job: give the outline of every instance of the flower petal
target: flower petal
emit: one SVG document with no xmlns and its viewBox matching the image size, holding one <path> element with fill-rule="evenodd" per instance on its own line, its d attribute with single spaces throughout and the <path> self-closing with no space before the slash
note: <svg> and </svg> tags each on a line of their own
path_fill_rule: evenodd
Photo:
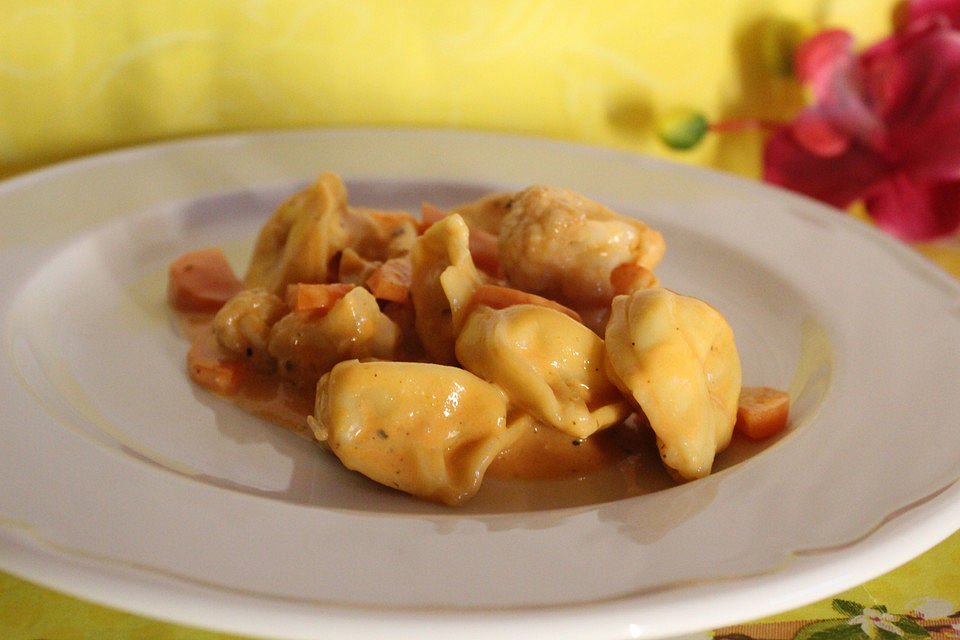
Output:
<svg viewBox="0 0 960 640">
<path fill-rule="evenodd" d="M 875 184 L 863 197 L 868 212 L 880 228 L 906 241 L 922 241 L 944 236 L 957 231 L 960 226 L 960 181 L 937 183 L 914 182 L 907 174 L 901 172 L 892 176 L 887 180 Z"/>
<path fill-rule="evenodd" d="M 838 131 L 820 109 L 812 108 L 800 113 L 791 125 L 791 132 L 795 141 L 811 153 L 817 156 L 826 157 L 836 157 L 847 151 L 851 144 L 851 137 L 844 132 Z"/>
<path fill-rule="evenodd" d="M 788 127 L 774 133 L 768 141 L 764 153 L 764 180 L 804 194 L 836 207 L 845 208 L 860 197 L 867 190 L 886 177 L 889 170 L 882 158 L 862 145 L 855 143 L 848 148 L 845 153 L 831 157 L 818 156 L 811 153 L 795 139 L 792 130 Z"/>
<path fill-rule="evenodd" d="M 929 24 L 925 28 L 888 40 L 895 43 L 892 47 L 873 49 L 865 52 L 862 59 L 866 90 L 872 103 L 885 123 L 886 145 L 890 151 L 891 159 L 901 165 L 918 179 L 960 179 L 960 32 L 950 30 L 942 24 Z"/>
<path fill-rule="evenodd" d="M 906 607 L 911 611 L 913 615 L 921 619 L 928 619 L 947 618 L 957 609 L 951 601 L 941 598 L 923 597 L 907 603 Z"/>
<path fill-rule="evenodd" d="M 902 3 L 898 8 L 895 22 L 899 30 L 909 28 L 923 21 L 941 19 L 946 20 L 953 29 L 960 29 L 960 4 L 955 0 L 912 0 Z"/>
<path fill-rule="evenodd" d="M 832 136 L 831 145 L 837 145 L 843 136 L 857 138 L 877 148 L 881 148 L 884 140 L 883 125 L 871 105 L 866 100 L 862 69 L 853 52 L 853 38 L 848 32 L 840 30 L 826 30 L 814 36 L 802 44 L 796 55 L 798 77 L 812 89 L 817 103 L 811 108 L 821 127 L 811 130 L 823 134 L 829 127 L 836 135 Z M 828 146 L 821 149 L 832 149 L 831 156 L 843 151 L 833 146 Z M 824 143 L 822 135 L 815 138 L 818 143 Z M 811 117 L 810 109 L 805 115 Z M 800 141 L 805 138 L 801 132 Z"/>
<path fill-rule="evenodd" d="M 874 620 L 874 625 L 879 629 L 900 636 L 904 635 L 904 631 L 888 620 L 888 618 L 882 617 Z"/>
<path fill-rule="evenodd" d="M 831 79 L 836 73 L 838 68 L 849 66 L 853 58 L 853 37 L 847 30 L 831 29 L 820 32 L 802 43 L 795 53 L 794 63 L 798 79 L 812 88 L 818 99 L 829 93 Z"/>
</svg>

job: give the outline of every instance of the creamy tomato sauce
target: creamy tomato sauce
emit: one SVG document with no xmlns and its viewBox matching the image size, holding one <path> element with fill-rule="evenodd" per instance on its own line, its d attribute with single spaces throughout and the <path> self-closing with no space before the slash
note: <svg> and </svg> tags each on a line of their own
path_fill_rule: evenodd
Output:
<svg viewBox="0 0 960 640">
<path fill-rule="evenodd" d="M 525 480 L 572 478 L 585 476 L 628 459 L 643 445 L 632 434 L 634 429 L 628 425 L 617 425 L 586 439 L 578 439 L 546 426 L 536 424 L 529 428 L 510 446 L 501 452 L 491 464 L 486 473 L 490 477 L 502 479 Z M 220 395 L 250 413 L 311 440 L 313 436 L 307 422 L 307 417 L 313 415 L 316 397 L 316 388 L 300 387 L 276 375 L 259 373 L 245 363 L 240 363 L 244 368 L 241 382 L 234 391 Z M 192 342 L 205 336 L 212 336 L 212 322 L 214 314 L 174 312 L 181 333 Z"/>
<path fill-rule="evenodd" d="M 615 441 L 603 432 L 582 440 L 574 438 L 555 429 L 538 424 L 527 430 L 513 445 L 501 452 L 486 472 L 488 476 L 504 479 L 550 479 L 585 476 L 624 459 L 630 453 L 616 445 Z"/>
<path fill-rule="evenodd" d="M 307 423 L 307 416 L 312 414 L 315 400 L 315 389 L 300 388 L 278 376 L 259 373 L 244 363 L 239 363 L 243 368 L 243 373 L 239 384 L 235 391 L 221 395 L 245 410 L 251 413 L 303 436 L 313 439 Z M 191 342 L 208 335 L 212 337 L 212 324 L 213 314 L 198 314 L 177 314 L 177 319 L 182 332 Z"/>
</svg>

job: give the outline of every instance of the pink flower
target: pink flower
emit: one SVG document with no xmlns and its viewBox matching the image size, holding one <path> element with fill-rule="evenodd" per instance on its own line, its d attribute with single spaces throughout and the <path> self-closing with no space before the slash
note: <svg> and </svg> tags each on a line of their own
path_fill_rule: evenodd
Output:
<svg viewBox="0 0 960 640">
<path fill-rule="evenodd" d="M 895 21 L 900 29 L 929 18 L 940 19 L 946 19 L 953 29 L 960 29 L 960 4 L 955 0 L 912 0 L 908 2 L 903 2 L 896 11 Z"/>
<path fill-rule="evenodd" d="M 812 88 L 814 103 L 799 114 L 794 122 L 776 130 L 766 145 L 764 157 L 764 179 L 844 209 L 860 199 L 880 227 L 906 240 L 922 240 L 950 234 L 960 228 L 960 30 L 960 0 L 912 0 L 901 7 L 897 32 L 856 55 L 851 34 L 840 30 L 824 31 L 804 43 L 797 52 L 795 63 L 799 79 Z"/>
</svg>

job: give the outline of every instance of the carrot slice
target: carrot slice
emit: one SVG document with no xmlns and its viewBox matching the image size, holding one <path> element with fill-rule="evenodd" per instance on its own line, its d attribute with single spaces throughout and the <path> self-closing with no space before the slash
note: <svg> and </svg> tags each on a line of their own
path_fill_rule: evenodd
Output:
<svg viewBox="0 0 960 640">
<path fill-rule="evenodd" d="M 356 286 L 346 283 L 297 283 L 287 285 L 285 297 L 286 302 L 291 311 L 327 311 L 338 301 Z"/>
<path fill-rule="evenodd" d="M 245 363 L 223 352 L 220 348 L 211 327 L 206 330 L 198 335 L 188 352 L 187 359 L 189 374 L 192 380 L 207 389 L 222 395 L 227 395 L 236 391 L 241 383 L 246 369 Z"/>
<path fill-rule="evenodd" d="M 409 300 L 409 291 L 412 275 L 412 268 L 409 256 L 388 259 L 374 270 L 365 283 L 376 299 L 403 303 Z"/>
<path fill-rule="evenodd" d="M 517 289 L 495 285 L 485 284 L 477 287 L 473 294 L 469 303 L 470 307 L 477 305 L 485 305 L 495 309 L 500 309 L 519 304 L 532 304 L 549 308 L 562 312 L 581 323 L 581 316 L 575 311 L 555 301 L 527 292 Z"/>
<path fill-rule="evenodd" d="M 451 213 L 427 202 L 423 202 L 421 205 L 421 219 L 418 227 L 420 232 L 422 233 L 432 225 Z"/>
<path fill-rule="evenodd" d="M 235 274 L 221 249 L 216 246 L 185 253 L 172 263 L 169 268 L 167 295 L 169 303 L 177 310 L 185 312 L 215 312 L 244 287 Z"/>
<path fill-rule="evenodd" d="M 789 394 L 783 391 L 766 387 L 742 387 L 739 400 L 735 428 L 745 435 L 753 439 L 761 439 L 770 437 L 780 432 L 786 427 L 790 401 Z"/>
<path fill-rule="evenodd" d="M 475 266 L 489 275 L 496 277 L 500 276 L 500 270 L 498 240 L 498 236 L 478 228 L 470 227 L 468 240 L 469 250 Z"/>
</svg>

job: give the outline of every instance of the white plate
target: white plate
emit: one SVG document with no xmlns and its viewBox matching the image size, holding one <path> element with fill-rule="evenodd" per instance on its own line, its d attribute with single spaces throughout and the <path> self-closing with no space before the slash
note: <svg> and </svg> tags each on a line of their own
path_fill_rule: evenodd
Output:
<svg viewBox="0 0 960 640">
<path fill-rule="evenodd" d="M 3 353 L 0 369 L 0 565 L 27 578 L 89 599 L 155 617 L 236 633 L 301 638 L 619 638 L 675 635 L 758 617 L 831 595 L 901 564 L 960 527 L 960 286 L 905 247 L 819 204 L 759 184 L 621 153 L 522 137 L 428 130 L 334 130 L 229 136 L 164 144 L 69 163 L 0 184 L 0 305 Z M 185 343 L 173 333 L 163 302 L 166 264 L 187 249 L 221 243 L 241 263 L 256 229 L 281 199 L 326 169 L 345 176 L 354 204 L 417 207 L 425 199 L 443 206 L 491 190 L 546 183 L 570 187 L 663 230 L 669 248 L 659 274 L 665 286 L 708 300 L 724 313 L 736 331 L 747 383 L 789 388 L 795 399 L 792 429 L 783 439 L 752 451 L 739 445 L 721 457 L 721 470 L 704 480 L 666 489 L 660 475 L 576 483 L 486 483 L 476 500 L 460 510 L 421 503 L 352 475 L 313 445 L 252 418 L 190 385 L 184 374 Z"/>
</svg>

